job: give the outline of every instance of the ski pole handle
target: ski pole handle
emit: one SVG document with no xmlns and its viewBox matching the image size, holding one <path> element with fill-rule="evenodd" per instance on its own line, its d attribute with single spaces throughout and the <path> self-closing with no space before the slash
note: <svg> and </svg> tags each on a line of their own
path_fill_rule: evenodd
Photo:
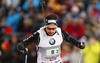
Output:
<svg viewBox="0 0 100 63">
<path fill-rule="evenodd" d="M 82 53 L 82 49 L 80 49 L 79 59 L 79 63 L 81 63 Z M 85 42 L 81 42 L 81 46 L 85 46 Z"/>
</svg>

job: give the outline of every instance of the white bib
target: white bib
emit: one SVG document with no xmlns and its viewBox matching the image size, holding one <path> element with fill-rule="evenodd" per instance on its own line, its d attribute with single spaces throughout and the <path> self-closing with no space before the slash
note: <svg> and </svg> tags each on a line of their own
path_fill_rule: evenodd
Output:
<svg viewBox="0 0 100 63">
<path fill-rule="evenodd" d="M 39 28 L 41 29 L 39 30 L 38 31 L 40 35 L 40 41 L 38 45 L 37 44 L 38 48 L 38 54 L 37 63 L 43 63 L 41 62 L 46 63 L 60 63 L 61 61 L 60 55 L 61 49 L 61 44 L 63 40 L 61 32 L 61 29 L 59 28 L 56 29 L 57 33 L 56 33 L 52 36 L 48 36 L 44 30 L 45 27 L 41 27 L 43 28 Z"/>
</svg>

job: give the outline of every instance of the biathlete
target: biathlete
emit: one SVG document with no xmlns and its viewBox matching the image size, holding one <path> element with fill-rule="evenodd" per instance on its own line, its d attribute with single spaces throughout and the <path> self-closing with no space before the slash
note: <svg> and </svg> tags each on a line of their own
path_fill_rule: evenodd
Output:
<svg viewBox="0 0 100 63">
<path fill-rule="evenodd" d="M 35 43 L 38 49 L 37 52 L 37 56 L 38 54 L 37 59 L 37 63 L 62 63 L 60 55 L 61 51 L 61 45 L 64 39 L 67 43 L 68 42 L 72 44 L 81 49 L 84 49 L 85 47 L 85 45 L 81 42 L 80 42 L 72 37 L 67 33 L 63 30 L 61 28 L 57 27 L 57 19 L 58 19 L 57 15 L 53 14 L 51 14 L 46 17 L 46 22 L 45 26 L 42 27 L 31 35 L 31 36 L 26 39 L 25 38 L 22 42 L 18 43 L 17 47 L 19 51 L 24 53 L 26 52 L 25 49 L 26 51 L 25 47 L 30 44 Z"/>
</svg>

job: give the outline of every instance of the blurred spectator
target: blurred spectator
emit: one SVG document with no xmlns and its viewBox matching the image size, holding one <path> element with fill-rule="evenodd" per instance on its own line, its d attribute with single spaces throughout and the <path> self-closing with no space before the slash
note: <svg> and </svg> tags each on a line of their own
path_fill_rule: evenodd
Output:
<svg viewBox="0 0 100 63">
<path fill-rule="evenodd" d="M 76 18 L 80 18 L 81 16 L 79 12 L 80 11 L 78 7 L 77 6 L 73 6 L 71 10 L 71 14 L 70 12 L 67 16 L 72 19 L 70 20 L 72 21 Z"/>
<path fill-rule="evenodd" d="M 32 19 L 28 18 L 26 18 L 25 20 L 24 18 L 23 25 L 24 26 L 19 26 L 18 31 L 19 32 L 25 32 L 23 33 L 27 32 L 25 33 L 31 32 L 31 33 L 36 31 L 36 26 L 35 28 L 32 24 Z M 18 24 L 20 25 L 20 23 Z"/>
<path fill-rule="evenodd" d="M 10 53 L 11 45 L 9 42 L 9 40 L 4 40 L 1 45 L 2 53 L 1 58 L 0 56 L 1 62 L 6 63 L 11 63 L 12 58 Z"/>
<path fill-rule="evenodd" d="M 88 9 L 96 9 L 97 11 L 97 7 L 96 7 L 99 2 L 99 0 L 92 0 L 92 2 L 88 5 Z"/>
<path fill-rule="evenodd" d="M 66 16 L 63 20 L 63 22 L 62 29 L 69 33 L 69 35 L 72 31 L 73 25 L 73 21 L 71 21 L 71 19 L 67 17 Z"/>
<path fill-rule="evenodd" d="M 82 56 L 83 56 L 81 52 L 81 56 L 80 56 L 80 49 L 74 46 L 72 54 L 71 54 L 71 56 L 70 56 L 70 63 L 79 63 L 79 60 L 81 58 L 81 63 L 83 63 L 83 59 Z M 79 56 L 80 56 L 80 57 Z"/>
<path fill-rule="evenodd" d="M 88 39 L 88 43 L 83 51 L 84 57 L 84 63 L 99 63 L 100 57 L 99 59 L 100 48 L 100 44 L 98 40 L 93 36 L 90 36 L 89 41 Z"/>
<path fill-rule="evenodd" d="M 22 10 L 21 9 L 20 16 L 21 14 L 21 18 L 18 24 L 18 32 L 20 32 L 20 27 L 23 27 L 25 25 L 23 23 L 25 17 L 26 19 L 26 11 Z"/>
<path fill-rule="evenodd" d="M 10 8 L 10 6 L 12 2 L 11 0 L 5 0 L 6 3 L 8 8 L 9 6 Z M 3 0 L 3 1 L 4 1 L 4 0 Z"/>
<path fill-rule="evenodd" d="M 0 33 L 2 33 L 2 29 L 5 25 L 6 24 L 7 12 L 5 11 L 8 11 L 6 5 L 5 0 L 3 0 L 1 1 L 0 12 Z"/>
<path fill-rule="evenodd" d="M 19 59 L 18 50 L 17 52 L 16 46 L 18 42 L 18 39 L 17 34 L 13 34 L 11 37 L 10 44 L 11 42 L 11 53 L 12 59 L 12 63 L 17 63 Z"/>
<path fill-rule="evenodd" d="M 21 8 L 26 0 L 21 0 L 19 6 L 20 4 Z"/>
<path fill-rule="evenodd" d="M 6 17 L 1 17 L 0 20 L 0 33 L 4 33 L 2 31 L 2 29 L 6 24 Z"/>
<path fill-rule="evenodd" d="M 61 9 L 61 4 L 56 1 L 58 0 L 48 0 L 48 2 L 47 6 L 46 11 L 45 10 L 46 15 L 53 13 L 57 14 L 59 17 Z"/>
<path fill-rule="evenodd" d="M 1 9 L 2 13 L 3 14 L 6 16 L 6 14 L 8 14 L 7 10 L 8 12 L 8 9 L 6 5 L 6 0 L 2 0 L 1 3 L 0 11 Z"/>
<path fill-rule="evenodd" d="M 37 63 L 37 57 L 36 59 L 37 55 L 35 50 L 33 51 L 31 51 L 30 56 L 29 54 L 28 61 L 30 63 L 34 63 L 32 62 Z"/>
<path fill-rule="evenodd" d="M 35 11 L 31 9 L 31 10 L 28 11 L 29 16 L 32 20 L 33 23 L 32 24 L 35 28 L 37 25 L 37 19 L 38 19 L 36 15 L 38 14 L 35 14 Z M 42 16 L 41 15 L 41 17 L 42 17 Z"/>
<path fill-rule="evenodd" d="M 11 47 L 11 46 L 8 40 L 6 40 L 3 42 L 2 43 L 1 47 L 3 51 L 9 51 Z"/>
<path fill-rule="evenodd" d="M 10 9 L 9 14 L 7 18 L 6 28 L 8 26 L 12 26 L 13 30 L 13 32 L 17 32 L 18 23 L 19 23 L 21 17 L 19 13 L 15 13 L 17 12 L 13 10 L 11 10 Z"/>
<path fill-rule="evenodd" d="M 11 35 L 13 32 L 12 26 L 8 26 L 4 31 L 4 34 L 9 35 Z"/>
<path fill-rule="evenodd" d="M 62 27 L 63 29 L 75 38 L 78 39 L 82 37 L 85 33 L 85 32 L 84 19 L 82 18 L 78 18 L 80 19 L 74 19 L 74 21 L 72 22 L 67 22 L 68 25 L 66 27 Z M 81 33 L 80 34 L 80 32 L 81 32 Z"/>
<path fill-rule="evenodd" d="M 100 16 L 99 10 L 100 12 L 100 2 L 97 0 L 93 0 L 91 4 L 89 6 L 88 4 L 88 9 L 87 10 L 89 11 L 91 9 L 93 13 L 93 14 L 96 18 L 100 18 L 99 14 Z"/>
<path fill-rule="evenodd" d="M 27 11 L 29 10 L 27 9 L 33 9 L 34 7 L 36 11 L 39 11 L 39 8 L 40 0 L 26 0 L 24 4 L 23 5 L 23 9 Z"/>
<path fill-rule="evenodd" d="M 38 13 L 37 16 L 37 26 L 38 24 L 37 29 L 39 29 L 42 25 L 43 27 L 43 17 L 42 13 Z"/>
<path fill-rule="evenodd" d="M 86 35 L 91 36 L 89 35 L 94 35 L 94 36 L 98 33 L 99 29 L 99 26 L 96 18 L 95 17 L 91 17 L 89 20 L 89 24 L 86 24 Z"/>
<path fill-rule="evenodd" d="M 61 9 L 61 5 L 56 1 L 58 0 L 49 0 L 48 7 L 55 11 L 55 12 L 59 12 Z"/>
<path fill-rule="evenodd" d="M 85 10 L 84 9 L 84 3 L 80 0 L 74 0 L 75 4 L 72 6 L 76 5 L 80 10 L 81 11 Z"/>
<path fill-rule="evenodd" d="M 61 11 L 58 21 L 58 26 L 62 27 L 63 23 L 63 20 L 66 16 L 68 12 L 67 7 L 64 5 L 61 6 Z"/>
<path fill-rule="evenodd" d="M 73 6 L 73 1 L 71 0 L 64 0 L 63 3 L 64 4 L 67 6 L 69 12 L 70 12 Z"/>
<path fill-rule="evenodd" d="M 62 45 L 61 55 L 62 61 L 64 63 L 71 63 L 69 61 L 71 53 L 72 53 L 71 46 L 71 44 L 67 43 L 64 42 Z"/>
</svg>

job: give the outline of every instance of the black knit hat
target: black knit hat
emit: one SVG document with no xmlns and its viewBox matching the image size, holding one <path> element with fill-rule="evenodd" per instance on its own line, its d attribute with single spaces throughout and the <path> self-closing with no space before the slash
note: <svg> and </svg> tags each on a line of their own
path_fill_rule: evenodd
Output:
<svg viewBox="0 0 100 63">
<path fill-rule="evenodd" d="M 46 25 L 52 24 L 57 25 L 57 22 L 58 16 L 54 14 L 51 14 L 47 16 L 46 19 Z"/>
</svg>

